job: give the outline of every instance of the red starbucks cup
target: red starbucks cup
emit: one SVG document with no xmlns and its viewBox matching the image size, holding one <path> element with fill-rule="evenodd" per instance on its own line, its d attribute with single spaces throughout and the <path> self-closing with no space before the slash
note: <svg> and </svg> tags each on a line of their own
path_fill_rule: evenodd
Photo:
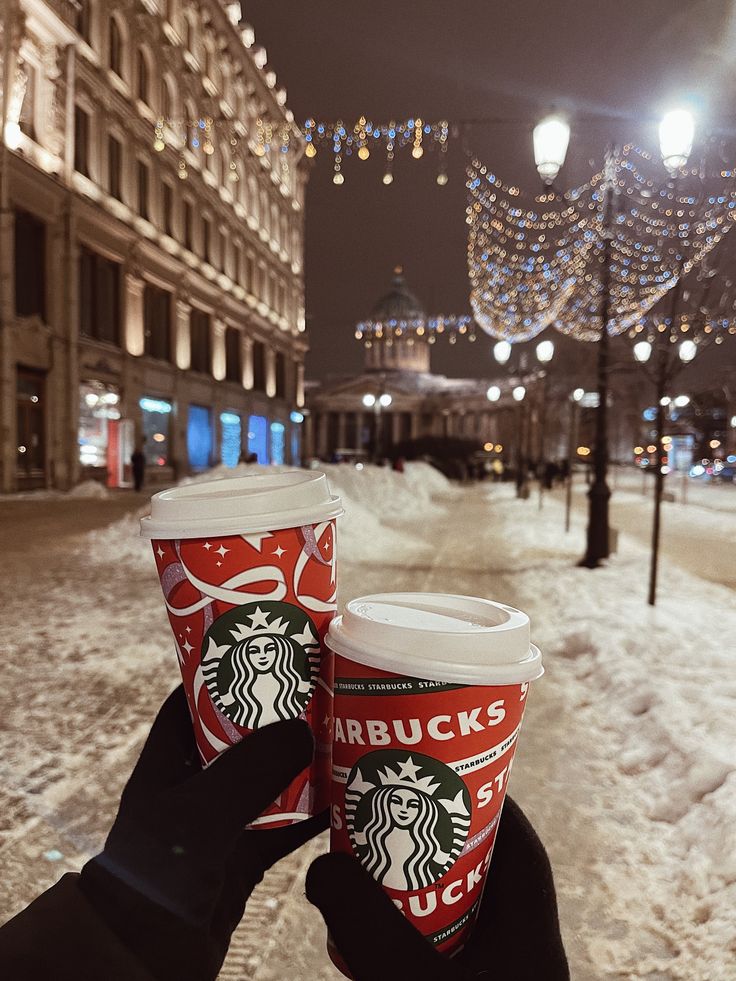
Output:
<svg viewBox="0 0 736 981">
<path fill-rule="evenodd" d="M 151 514 L 141 520 L 141 535 L 151 540 L 201 758 L 205 765 L 256 728 L 295 717 L 305 719 L 315 735 L 316 753 L 312 763 L 251 826 L 259 828 L 275 828 L 294 824 L 324 810 L 329 804 L 329 766 L 332 711 L 332 657 L 323 640 L 336 608 L 336 518 L 343 513 L 339 498 L 331 495 L 325 474 L 314 471 L 287 471 L 193 483 L 160 492 L 152 497 Z"/>
<path fill-rule="evenodd" d="M 353 599 L 331 624 L 326 642 L 335 653 L 331 818 L 331 850 L 352 853 L 374 877 L 408 919 L 440 951 L 452 955 L 466 943 L 479 908 L 530 684 L 543 673 L 540 651 L 530 643 L 529 617 L 516 609 L 484 599 L 449 594 L 389 593 Z M 328 937 L 328 950 L 335 965 L 349 977 L 347 969 Z"/>
</svg>

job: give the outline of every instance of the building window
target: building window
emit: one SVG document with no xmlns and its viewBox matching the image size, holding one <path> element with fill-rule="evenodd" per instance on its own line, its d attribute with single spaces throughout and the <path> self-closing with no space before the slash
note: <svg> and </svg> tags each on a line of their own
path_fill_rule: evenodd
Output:
<svg viewBox="0 0 736 981">
<path fill-rule="evenodd" d="M 286 359 L 283 353 L 277 351 L 275 359 L 276 393 L 276 397 L 284 399 L 286 396 Z"/>
<path fill-rule="evenodd" d="M 83 246 L 80 249 L 79 272 L 79 326 L 81 335 L 118 346 L 120 342 L 121 312 L 120 296 L 121 268 L 119 264 Z"/>
<path fill-rule="evenodd" d="M 248 254 L 245 267 L 245 281 L 244 285 L 246 290 L 252 294 L 254 291 L 255 269 L 255 261 L 252 255 Z"/>
<path fill-rule="evenodd" d="M 85 176 L 89 177 L 89 145 L 90 117 L 79 105 L 75 106 L 74 127 L 74 164 L 75 170 Z"/>
<path fill-rule="evenodd" d="M 211 258 L 211 221 L 207 218 L 202 218 L 202 256 L 205 262 L 210 262 Z"/>
<path fill-rule="evenodd" d="M 171 339 L 171 293 L 152 284 L 146 283 L 144 293 L 144 354 L 157 359 L 170 362 L 172 350 Z"/>
<path fill-rule="evenodd" d="M 248 422 L 248 450 L 249 454 L 255 454 L 258 464 L 268 464 L 268 425 L 267 420 L 264 416 L 250 415 Z"/>
<path fill-rule="evenodd" d="M 165 466 L 169 458 L 169 433 L 172 404 L 165 400 L 153 397 L 144 396 L 138 403 L 142 411 L 143 449 L 147 466 Z"/>
<path fill-rule="evenodd" d="M 211 373 L 211 324 L 209 314 L 193 306 L 190 313 L 190 334 L 191 356 L 190 366 L 192 370 L 207 373 Z"/>
<path fill-rule="evenodd" d="M 119 200 L 122 200 L 122 143 L 112 135 L 108 135 L 108 188 L 110 195 Z"/>
<path fill-rule="evenodd" d="M 28 62 L 23 62 L 22 69 L 26 82 L 18 122 L 21 131 L 30 138 L 35 140 L 35 106 L 37 82 L 37 72 L 35 66 Z"/>
<path fill-rule="evenodd" d="M 162 195 L 163 227 L 166 234 L 170 236 L 174 234 L 173 230 L 174 194 L 173 188 L 168 182 L 164 181 L 162 188 Z"/>
<path fill-rule="evenodd" d="M 75 17 L 75 23 L 76 29 L 84 41 L 89 44 L 91 40 L 91 16 L 89 0 L 77 0 L 77 5 Z"/>
<path fill-rule="evenodd" d="M 272 422 L 270 427 L 271 433 L 271 463 L 277 465 L 283 465 L 285 461 L 285 427 L 283 423 L 279 422 Z"/>
<path fill-rule="evenodd" d="M 37 316 L 45 321 L 46 307 L 46 224 L 28 212 L 16 210 L 15 215 L 15 309 L 17 316 Z"/>
<path fill-rule="evenodd" d="M 260 391 L 265 391 L 266 385 L 266 368 L 265 345 L 259 341 L 254 341 L 253 348 L 253 389 Z"/>
<path fill-rule="evenodd" d="M 109 68 L 122 79 L 123 74 L 122 70 L 123 56 L 123 40 L 121 30 L 117 20 L 113 15 L 109 22 Z"/>
<path fill-rule="evenodd" d="M 137 97 L 148 106 L 149 102 L 149 83 L 150 85 L 148 63 L 145 52 L 143 48 L 139 48 L 137 52 Z"/>
<path fill-rule="evenodd" d="M 210 458 L 212 451 L 212 431 L 211 414 L 209 408 L 196 405 L 189 405 L 187 429 L 187 445 L 190 468 L 195 471 L 202 471 L 208 469 L 210 465 Z"/>
<path fill-rule="evenodd" d="M 241 417 L 234 412 L 222 412 L 220 416 L 221 428 L 221 461 L 225 466 L 234 467 L 239 463 L 241 456 Z"/>
<path fill-rule="evenodd" d="M 193 206 L 191 201 L 185 198 L 184 205 L 184 244 L 187 249 L 191 251 L 193 248 Z"/>
<path fill-rule="evenodd" d="M 79 417 L 78 436 L 80 464 L 84 467 L 104 468 L 115 463 L 114 451 L 118 442 L 117 438 L 110 439 L 111 430 L 115 437 L 120 437 L 116 422 L 121 416 L 119 407 L 120 397 L 118 388 L 96 381 L 81 382 L 79 389 Z"/>
<path fill-rule="evenodd" d="M 141 217 L 147 220 L 149 219 L 149 166 L 143 161 L 138 159 L 137 165 L 138 201 L 138 211 Z"/>
<path fill-rule="evenodd" d="M 241 338 L 240 331 L 234 327 L 227 327 L 225 335 L 226 371 L 226 380 L 237 382 L 242 382 L 241 358 L 240 356 L 241 348 Z"/>
</svg>

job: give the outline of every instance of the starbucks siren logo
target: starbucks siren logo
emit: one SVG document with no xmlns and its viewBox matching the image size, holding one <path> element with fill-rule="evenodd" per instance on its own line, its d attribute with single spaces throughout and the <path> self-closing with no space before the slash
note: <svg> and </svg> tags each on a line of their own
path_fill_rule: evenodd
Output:
<svg viewBox="0 0 736 981">
<path fill-rule="evenodd" d="M 206 687 L 213 701 L 224 715 L 239 726 L 254 729 L 274 722 L 298 717 L 306 707 L 313 693 L 318 673 L 320 648 L 317 630 L 308 615 L 298 607 L 282 602 L 263 601 L 236 607 L 219 617 L 208 630 L 203 640 L 201 664 Z"/>
<path fill-rule="evenodd" d="M 396 750 L 380 750 L 364 755 L 350 772 L 346 787 L 346 817 L 348 830 L 355 853 L 364 866 L 379 883 L 391 889 L 410 891 L 426 888 L 439 879 L 455 862 L 467 838 L 471 816 L 471 804 L 469 792 L 458 775 L 447 765 L 428 756 Z"/>
</svg>

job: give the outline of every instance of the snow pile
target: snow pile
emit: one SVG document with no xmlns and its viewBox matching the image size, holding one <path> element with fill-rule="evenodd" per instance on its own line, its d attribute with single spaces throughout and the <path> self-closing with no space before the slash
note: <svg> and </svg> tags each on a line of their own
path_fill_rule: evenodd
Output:
<svg viewBox="0 0 736 981">
<path fill-rule="evenodd" d="M 70 490 L 65 496 L 69 498 L 92 499 L 105 499 L 111 496 L 108 488 L 98 481 L 89 479 L 80 483 Z"/>
<path fill-rule="evenodd" d="M 345 464 L 323 466 L 332 492 L 340 497 L 346 514 L 339 519 L 340 553 L 342 561 L 369 564 L 386 560 L 388 538 L 391 550 L 414 555 L 423 553 L 428 548 L 420 531 L 412 533 L 403 530 L 403 526 L 421 514 L 424 518 L 442 515 L 442 507 L 433 500 L 440 495 L 445 500 L 457 492 L 443 475 L 426 463 L 410 463 L 403 474 L 384 468 L 366 465 L 361 469 Z M 89 540 L 100 548 L 95 550 L 97 555 L 113 554 L 123 561 L 148 564 L 150 560 L 148 545 L 139 538 L 139 518 L 148 511 L 147 507 L 133 515 L 128 515 L 104 529 L 90 533 Z M 203 482 L 256 473 L 275 472 L 294 468 L 241 464 L 232 469 L 221 465 L 194 477 L 182 478 L 180 485 Z"/>
</svg>

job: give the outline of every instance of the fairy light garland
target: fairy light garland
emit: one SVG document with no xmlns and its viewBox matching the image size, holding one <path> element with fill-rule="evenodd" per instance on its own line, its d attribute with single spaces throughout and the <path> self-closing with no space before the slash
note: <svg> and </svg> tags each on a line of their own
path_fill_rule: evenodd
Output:
<svg viewBox="0 0 736 981">
<path fill-rule="evenodd" d="M 700 201 L 672 186 L 660 187 L 645 172 L 652 156 L 634 145 L 625 146 L 614 163 L 611 178 L 599 172 L 587 183 L 562 195 L 546 193 L 529 200 L 514 186 L 505 184 L 476 159 L 467 168 L 468 271 L 471 289 L 471 305 L 479 325 L 491 335 L 517 341 L 529 340 L 551 325 L 582 340 L 599 337 L 602 291 L 599 264 L 607 232 L 603 210 L 606 179 L 612 179 L 615 203 L 610 242 L 611 304 L 610 333 L 622 333 L 646 314 L 673 286 L 681 273 L 686 276 L 716 246 L 731 227 L 736 213 L 736 182 L 731 171 L 720 173 L 718 192 Z"/>
<path fill-rule="evenodd" d="M 476 325 L 473 317 L 469 315 L 440 315 L 431 317 L 420 317 L 407 319 L 367 320 L 359 322 L 355 329 L 355 338 L 362 341 L 366 347 L 371 347 L 373 343 L 382 341 L 390 345 L 394 338 L 403 338 L 411 344 L 418 341 L 434 344 L 438 336 L 445 334 L 450 344 L 454 344 L 459 336 L 465 336 L 469 342 L 474 342 L 477 337 Z"/>
</svg>

